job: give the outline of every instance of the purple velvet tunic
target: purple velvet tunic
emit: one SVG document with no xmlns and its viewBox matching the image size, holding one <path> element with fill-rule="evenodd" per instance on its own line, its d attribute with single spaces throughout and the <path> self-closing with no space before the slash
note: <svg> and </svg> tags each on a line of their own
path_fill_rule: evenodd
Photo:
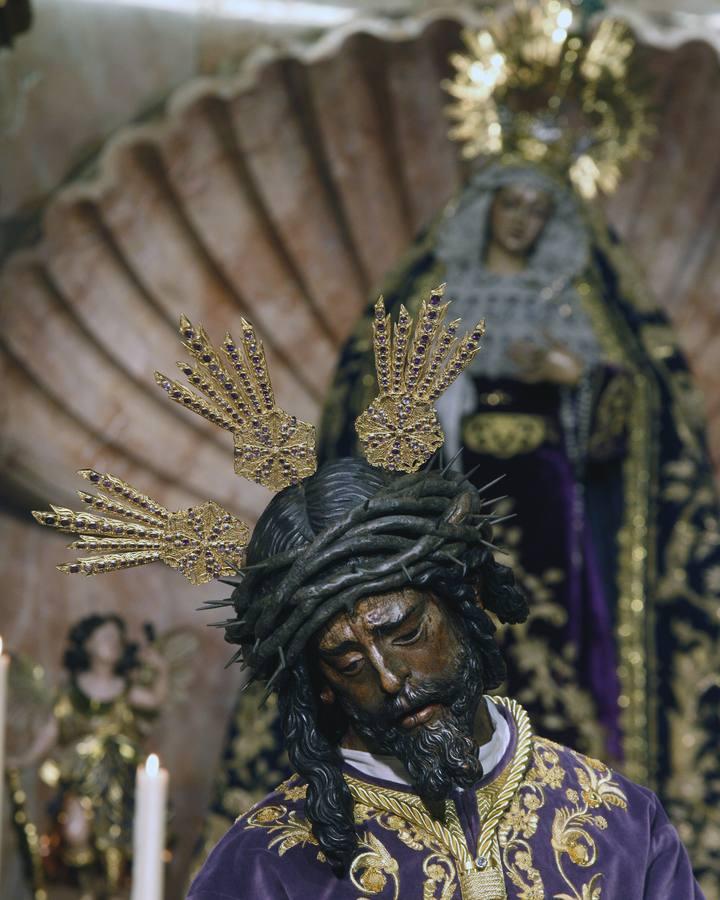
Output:
<svg viewBox="0 0 720 900">
<path fill-rule="evenodd" d="M 522 900 L 703 900 L 684 848 L 655 795 L 590 758 L 528 733 L 516 704 L 500 701 L 500 710 L 510 724 L 512 738 L 502 761 L 471 790 L 457 791 L 442 820 L 432 820 L 416 794 L 396 784 L 368 778 L 348 766 L 345 771 L 354 799 L 359 848 L 348 874 L 339 880 L 322 855 L 304 815 L 305 782 L 294 776 L 240 818 L 213 850 L 190 890 L 188 900 L 394 900 L 499 900 L 503 897 Z M 479 843 L 487 832 L 492 834 L 492 848 L 480 866 L 505 886 L 489 890 L 474 864 Z M 481 826 L 501 811 L 499 824 L 489 832 Z"/>
</svg>

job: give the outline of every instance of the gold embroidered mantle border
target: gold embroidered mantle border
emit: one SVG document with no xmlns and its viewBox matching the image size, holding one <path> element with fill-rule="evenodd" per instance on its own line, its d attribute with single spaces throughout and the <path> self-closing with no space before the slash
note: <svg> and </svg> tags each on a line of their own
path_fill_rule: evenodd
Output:
<svg viewBox="0 0 720 900">
<path fill-rule="evenodd" d="M 630 779 L 652 786 L 655 776 L 653 760 L 656 741 L 654 717 L 649 716 L 650 673 L 649 666 L 654 656 L 654 640 L 652 615 L 647 603 L 647 587 L 655 555 L 647 551 L 650 545 L 650 500 L 655 490 L 655 473 L 651 458 L 652 412 L 654 401 L 653 386 L 629 356 L 620 333 L 623 323 L 611 320 L 611 314 L 599 295 L 597 287 L 583 280 L 577 287 L 608 360 L 632 372 L 634 395 L 629 423 L 628 450 L 623 468 L 624 518 L 618 537 L 618 601 L 616 634 L 618 659 L 617 671 L 621 689 L 619 701 L 624 756 L 623 771 Z"/>
</svg>

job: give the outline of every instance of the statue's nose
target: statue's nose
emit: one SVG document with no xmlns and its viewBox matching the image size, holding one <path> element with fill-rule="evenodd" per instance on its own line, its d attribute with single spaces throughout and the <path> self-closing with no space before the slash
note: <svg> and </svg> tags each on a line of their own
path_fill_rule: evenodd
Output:
<svg viewBox="0 0 720 900">
<path fill-rule="evenodd" d="M 398 658 L 390 659 L 379 655 L 374 662 L 381 688 L 385 694 L 395 695 L 402 689 L 409 674 L 409 669 Z"/>
</svg>

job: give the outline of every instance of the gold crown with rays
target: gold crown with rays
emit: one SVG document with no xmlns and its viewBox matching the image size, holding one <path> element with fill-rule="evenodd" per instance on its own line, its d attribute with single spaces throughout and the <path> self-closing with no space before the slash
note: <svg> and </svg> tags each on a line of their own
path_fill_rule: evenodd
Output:
<svg viewBox="0 0 720 900">
<path fill-rule="evenodd" d="M 500 156 L 510 161 L 524 160 L 566 173 L 583 198 L 592 198 L 599 191 L 610 193 L 617 187 L 622 168 L 632 159 L 642 155 L 645 141 L 654 131 L 648 117 L 648 95 L 632 83 L 629 61 L 636 44 L 625 24 L 604 18 L 591 38 L 575 27 L 579 13 L 565 0 L 515 0 L 507 16 L 495 11 L 488 12 L 488 26 L 480 31 L 463 31 L 465 50 L 450 57 L 456 75 L 442 84 L 453 99 L 446 112 L 453 122 L 449 137 L 462 143 L 464 157 Z"/>
<path fill-rule="evenodd" d="M 177 570 L 195 585 L 236 574 L 243 564 L 251 528 L 213 501 L 173 513 L 114 475 L 83 469 L 78 473 L 96 487 L 96 493 L 77 492 L 86 509 L 79 512 L 52 505 L 50 512 L 32 512 L 37 522 L 79 537 L 68 548 L 93 554 L 59 566 L 60 571 L 88 575 L 120 570 L 159 561 Z M 406 473 L 418 471 L 443 444 L 444 437 L 434 403 L 476 356 L 485 327 L 481 321 L 460 340 L 457 336 L 460 319 L 446 323 L 449 302 L 442 303 L 444 284 L 423 301 L 415 323 L 403 305 L 394 327 L 381 297 L 376 304 L 373 337 L 379 394 L 355 422 L 365 457 L 371 465 Z M 155 378 L 171 399 L 234 434 L 234 472 L 276 492 L 301 481 L 316 471 L 315 428 L 286 413 L 276 404 L 262 343 L 251 324 L 242 318 L 242 338 L 238 343 L 228 333 L 220 349 L 213 347 L 205 331 L 182 316 L 180 323 L 181 341 L 194 363 L 178 362 L 192 389 L 156 371 Z"/>
</svg>

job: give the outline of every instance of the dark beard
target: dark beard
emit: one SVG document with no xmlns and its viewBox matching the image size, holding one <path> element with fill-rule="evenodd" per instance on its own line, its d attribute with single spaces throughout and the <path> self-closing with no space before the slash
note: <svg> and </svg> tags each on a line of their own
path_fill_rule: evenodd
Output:
<svg viewBox="0 0 720 900">
<path fill-rule="evenodd" d="M 483 771 L 479 758 L 479 746 L 472 736 L 475 715 L 483 694 L 482 667 L 468 640 L 464 639 L 455 670 L 444 678 L 426 682 L 420 687 L 407 686 L 376 713 L 369 715 L 345 700 L 343 706 L 357 732 L 374 750 L 398 757 L 407 769 L 412 784 L 423 799 L 431 802 L 446 799 L 454 786 L 470 787 L 482 777 Z M 429 704 L 440 704 L 444 709 L 442 716 L 428 725 L 420 725 L 409 732 L 398 723 L 401 718 Z"/>
</svg>

